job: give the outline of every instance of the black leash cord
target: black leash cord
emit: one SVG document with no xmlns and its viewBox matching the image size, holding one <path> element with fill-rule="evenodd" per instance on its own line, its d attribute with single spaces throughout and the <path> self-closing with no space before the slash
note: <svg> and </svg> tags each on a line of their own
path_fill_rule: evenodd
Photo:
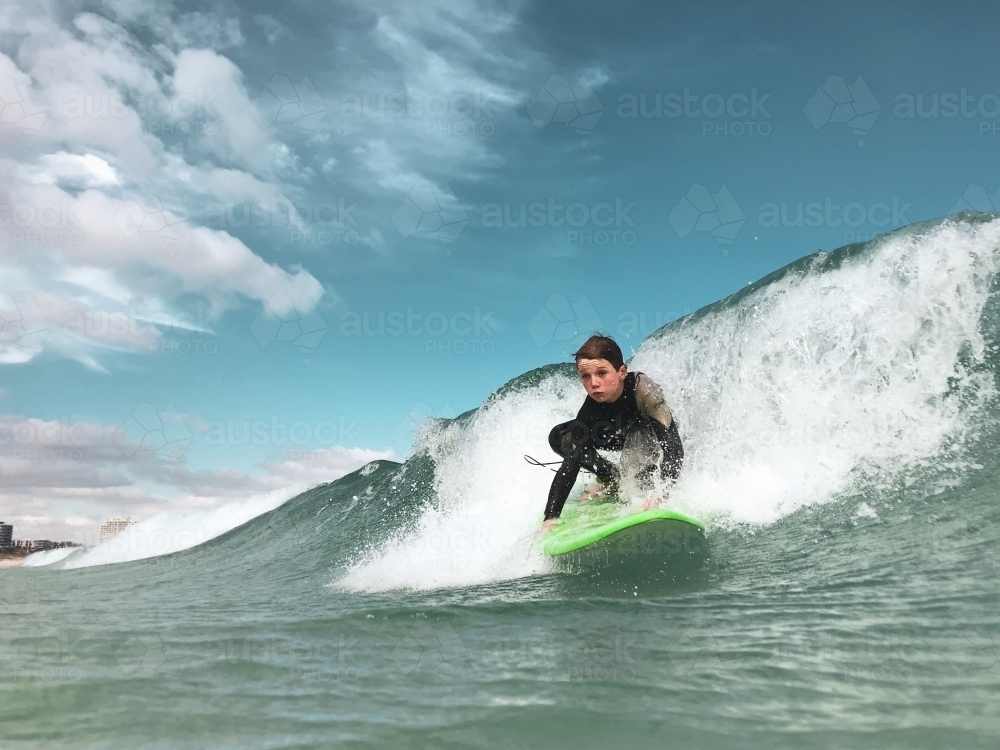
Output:
<svg viewBox="0 0 1000 750">
<path fill-rule="evenodd" d="M 542 467 L 546 467 L 553 472 L 557 472 L 557 470 L 550 467 L 554 465 L 561 464 L 563 461 L 545 462 L 541 462 L 534 458 L 524 453 L 524 459 L 531 465 Z M 581 470 L 592 474 L 591 470 L 581 466 Z"/>
<path fill-rule="evenodd" d="M 549 467 L 557 464 L 561 464 L 561 461 L 548 462 L 548 463 L 541 462 L 534 458 L 524 453 L 524 459 L 530 464 L 535 466 L 544 467 L 550 468 L 551 471 L 556 472 L 557 470 Z"/>
</svg>

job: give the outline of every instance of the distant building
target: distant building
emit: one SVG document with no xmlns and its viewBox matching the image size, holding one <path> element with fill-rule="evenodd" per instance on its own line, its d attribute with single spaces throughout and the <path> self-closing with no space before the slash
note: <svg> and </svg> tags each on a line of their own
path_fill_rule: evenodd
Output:
<svg viewBox="0 0 1000 750">
<path fill-rule="evenodd" d="M 82 545 L 77 543 L 64 541 L 60 542 L 48 540 L 18 540 L 14 542 L 14 547 L 21 552 L 29 554 L 42 551 L 46 551 L 51 549 L 77 547 Z"/>
<path fill-rule="evenodd" d="M 116 517 L 104 522 L 100 528 L 100 541 L 103 542 L 118 535 L 122 531 L 129 526 L 133 524 L 132 520 L 128 517 Z"/>
<path fill-rule="evenodd" d="M 25 557 L 30 554 L 37 552 L 60 548 L 69 548 L 82 546 L 79 543 L 64 541 L 12 539 L 12 526 L 0 523 L 0 541 L 7 542 L 0 545 L 0 552 L 7 556 Z"/>
</svg>

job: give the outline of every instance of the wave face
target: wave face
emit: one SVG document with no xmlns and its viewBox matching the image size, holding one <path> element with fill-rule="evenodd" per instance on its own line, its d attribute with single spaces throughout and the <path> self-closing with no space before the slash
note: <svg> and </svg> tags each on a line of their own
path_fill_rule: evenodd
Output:
<svg viewBox="0 0 1000 750">
<path fill-rule="evenodd" d="M 11 747 L 50 747 L 58 740 L 82 747 L 549 747 L 557 735 L 566 747 L 663 746 L 664 736 L 697 747 L 838 747 L 892 748 L 993 747 L 1000 727 L 993 710 L 1000 671 L 1000 431 L 998 427 L 1000 218 L 962 214 L 800 260 L 730 297 L 660 329 L 645 341 L 630 364 L 661 383 L 680 424 L 688 459 L 669 503 L 708 521 L 709 556 L 670 580 L 551 570 L 530 542 L 541 516 L 551 473 L 524 463 L 521 454 L 548 457 L 547 430 L 574 415 L 584 395 L 570 363 L 534 369 L 502 387 L 473 412 L 426 424 L 405 464 L 382 461 L 290 498 L 276 494 L 186 516 L 160 515 L 106 545 L 30 558 L 37 567 L 0 569 L 6 616 L 0 632 L 0 682 Z"/>
<path fill-rule="evenodd" d="M 212 508 L 183 512 L 163 512 L 128 527 L 114 537 L 92 547 L 56 549 L 32 554 L 22 563 L 23 567 L 56 567 L 70 569 L 135 561 L 172 554 L 198 546 L 218 537 L 277 507 L 302 491 L 303 487 L 265 493 Z"/>
<path fill-rule="evenodd" d="M 642 343 L 629 366 L 660 382 L 679 423 L 687 460 L 669 504 L 709 521 L 713 528 L 770 525 L 806 506 L 819 505 L 850 494 L 866 495 L 921 470 L 943 487 L 982 465 L 967 449 L 991 417 L 996 395 L 996 368 L 988 360 L 996 345 L 997 310 L 990 305 L 1000 262 L 1000 222 L 967 216 L 906 228 L 879 239 L 804 258 L 731 297 L 660 329 Z M 416 525 L 354 565 L 339 584 L 353 591 L 471 585 L 547 572 L 547 562 L 534 552 L 528 540 L 537 525 L 551 475 L 524 463 L 521 454 L 552 457 L 546 438 L 551 425 L 573 418 L 584 396 L 571 366 L 550 366 L 515 379 L 465 418 L 432 424 L 418 442 L 418 452 L 435 463 L 434 496 Z"/>
</svg>

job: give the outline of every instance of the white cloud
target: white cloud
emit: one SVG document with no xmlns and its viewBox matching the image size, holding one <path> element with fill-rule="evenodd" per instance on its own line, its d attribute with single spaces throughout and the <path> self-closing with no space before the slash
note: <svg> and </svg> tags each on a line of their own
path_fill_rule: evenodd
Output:
<svg viewBox="0 0 1000 750">
<path fill-rule="evenodd" d="M 332 105 L 322 134 L 333 133 L 324 170 L 329 177 L 371 195 L 397 202 L 418 183 L 440 186 L 459 175 L 466 181 L 486 179 L 501 162 L 497 149 L 513 111 L 523 106 L 537 89 L 537 70 L 547 68 L 542 58 L 518 37 L 518 20 L 509 10 L 489 1 L 461 0 L 454 2 L 407 3 L 394 1 L 357 3 L 359 12 L 375 16 L 374 24 L 343 30 L 328 53 L 330 74 L 314 82 Z"/>
<path fill-rule="evenodd" d="M 254 16 L 254 20 L 264 33 L 268 43 L 273 44 L 283 36 L 287 35 L 291 32 L 281 22 L 269 15 L 265 14 L 259 14 Z"/>
<path fill-rule="evenodd" d="M 178 46 L 200 46 L 218 49 L 242 46 L 245 42 L 238 19 L 222 17 L 213 12 L 205 13 L 196 11 L 183 14 L 174 23 L 161 27 L 166 30 L 171 41 Z"/>
<path fill-rule="evenodd" d="M 293 451 L 281 461 L 263 464 L 264 468 L 276 477 L 283 477 L 290 481 L 306 481 L 316 484 L 328 481 L 343 476 L 372 461 L 379 460 L 400 461 L 393 451 L 378 451 L 356 447 L 347 448 L 343 446 L 335 445 L 328 448 Z"/>
<path fill-rule="evenodd" d="M 137 520 L 150 517 L 166 509 L 179 511 L 216 506 L 254 494 L 278 491 L 293 485 L 312 485 L 333 481 L 376 459 L 397 460 L 392 452 L 334 445 L 325 448 L 290 450 L 282 459 L 262 464 L 263 474 L 255 475 L 233 470 L 190 470 L 181 455 L 179 459 L 135 443 L 117 426 L 81 422 L 73 423 L 0 414 L 0 473 L 4 478 L 0 499 L 3 520 L 15 523 L 19 538 L 44 538 L 74 541 L 94 541 L 100 522 L 116 515 L 128 515 Z M 184 423 L 197 426 L 198 418 L 183 417 Z"/>
<path fill-rule="evenodd" d="M 282 200 L 315 170 L 358 194 L 394 202 L 418 184 L 442 185 L 455 172 L 472 179 L 499 161 L 487 138 L 441 136 L 431 116 L 353 119 L 337 117 L 339 99 L 344 93 L 375 96 L 399 91 L 421 100 L 433 95 L 447 103 L 446 121 L 455 119 L 454 102 L 475 106 L 474 116 L 492 124 L 498 112 L 521 105 L 525 94 L 503 82 L 530 68 L 531 60 L 517 40 L 514 16 L 481 2 L 431 3 L 419 8 L 403 3 L 378 3 L 363 10 L 378 17 L 374 25 L 345 30 L 329 52 L 330 75 L 318 80 L 331 111 L 312 138 L 329 148 L 318 165 L 300 166 L 295 147 L 277 127 L 262 127 L 252 115 L 252 103 L 267 74 L 249 89 L 241 69 L 221 51 L 245 43 L 238 25 L 209 13 L 176 15 L 170 6 L 120 0 L 107 6 L 113 18 L 153 34 L 160 43 L 144 43 L 116 21 L 90 12 L 78 13 L 67 26 L 24 2 L 0 19 L 0 34 L 17 26 L 25 36 L 18 47 L 0 45 L 0 74 L 9 78 L 29 109 L 45 108 L 45 123 L 29 141 L 0 137 L 0 179 L 9 205 L 23 205 L 22 220 L 7 228 L 0 239 L 15 246 L 46 237 L 33 252 L 0 259 L 0 290 L 19 300 L 30 294 L 48 311 L 110 316 L 141 302 L 140 317 L 152 311 L 176 311 L 182 297 L 201 296 L 215 312 L 239 306 L 241 297 L 264 303 L 275 295 L 314 305 L 325 291 L 307 268 L 269 264 L 223 226 L 204 227 L 187 207 Z M 43 346 L 100 369 L 101 347 L 139 351 L 155 333 L 109 340 L 105 335 L 66 337 L 57 319 Z M 255 20 L 275 43 L 283 36 L 280 23 L 266 15 Z M 360 233 L 363 246 L 382 247 L 382 237 L 374 227 Z M 36 215 L 44 208 L 49 225 Z M 174 143 L 183 134 L 183 149 Z"/>
<path fill-rule="evenodd" d="M 51 154 L 45 154 L 40 157 L 36 169 L 25 169 L 25 175 L 30 181 L 48 184 L 60 184 L 83 188 L 115 186 L 121 184 L 116 170 L 102 158 L 91 153 L 80 155 L 59 151 Z"/>
<path fill-rule="evenodd" d="M 100 350 L 142 351 L 161 334 L 155 327 L 110 337 L 105 326 L 83 326 L 69 332 L 64 324 L 83 315 L 88 322 L 123 314 L 138 321 L 156 314 L 181 315 L 181 298 L 201 297 L 215 313 L 238 306 L 242 297 L 264 304 L 278 292 L 309 307 L 324 295 L 324 287 L 302 266 L 283 268 L 267 262 L 225 229 L 198 226 L 183 204 L 197 195 L 197 206 L 212 202 L 283 200 L 285 187 L 273 175 L 293 163 L 286 146 L 256 125 L 239 68 L 215 50 L 149 50 L 116 23 L 91 13 L 80 14 L 72 21 L 75 32 L 20 6 L 28 39 L 17 49 L 22 68 L 0 51 L 0 81 L 9 80 L 28 108 L 46 107 L 44 128 L 17 139 L 18 121 L 0 122 L 0 203 L 7 214 L 0 219 L 0 242 L 9 247 L 31 247 L 32 253 L 9 253 L 0 258 L 0 292 L 18 304 L 27 299 L 39 306 L 50 330 L 28 341 L 0 339 L 0 362 L 27 362 L 46 349 L 102 370 Z M 160 140 L 167 128 L 191 119 L 217 127 L 215 139 L 192 136 L 192 162 Z M 142 4 L 118 8 L 132 18 L 148 18 L 150 9 Z"/>
<path fill-rule="evenodd" d="M 200 145 L 227 163 L 246 166 L 256 173 L 269 173 L 292 164 L 292 160 L 288 148 L 276 140 L 258 125 L 251 112 L 252 101 L 242 81 L 242 73 L 231 60 L 209 49 L 185 49 L 173 59 L 174 69 L 172 80 L 173 95 L 170 110 L 174 120 L 195 116 L 209 119 L 219 128 L 218 132 L 200 139 Z"/>
<path fill-rule="evenodd" d="M 0 239 L 10 246 L 26 245 L 32 238 L 54 238 L 33 253 L 13 254 L 0 261 L 0 289 L 17 303 L 29 298 L 40 307 L 50 329 L 43 346 L 92 365 L 95 352 L 88 350 L 90 344 L 140 352 L 157 333 L 151 329 L 139 337 L 126 332 L 112 340 L 86 326 L 72 326 L 81 314 L 89 321 L 119 315 L 141 320 L 163 312 L 174 318 L 181 315 L 176 300 L 189 294 L 200 295 L 214 314 L 237 306 L 242 296 L 265 304 L 279 293 L 310 307 L 324 295 L 324 288 L 314 276 L 299 266 L 287 270 L 268 263 L 227 232 L 178 222 L 184 228 L 182 241 L 170 242 L 154 231 L 132 231 L 133 214 L 150 215 L 157 208 L 133 196 L 129 201 L 112 198 L 99 189 L 89 189 L 75 197 L 53 184 L 10 181 L 12 222 L 0 231 Z M 42 347 L 22 350 L 32 355 L 7 361 L 27 361 L 42 351 Z M 171 211 L 162 212 L 167 223 L 178 219 Z"/>
</svg>

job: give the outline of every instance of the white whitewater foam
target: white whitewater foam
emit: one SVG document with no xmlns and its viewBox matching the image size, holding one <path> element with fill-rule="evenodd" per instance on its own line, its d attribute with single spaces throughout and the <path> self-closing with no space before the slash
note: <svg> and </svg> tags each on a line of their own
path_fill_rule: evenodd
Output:
<svg viewBox="0 0 1000 750">
<path fill-rule="evenodd" d="M 948 397 L 949 379 L 961 375 L 961 387 L 986 399 L 993 390 L 991 377 L 959 372 L 959 353 L 965 346 L 981 361 L 986 349 L 978 325 L 989 294 L 989 282 L 1000 266 L 1000 220 L 984 225 L 944 224 L 920 236 L 902 234 L 887 238 L 871 251 L 830 271 L 788 276 L 755 292 L 733 309 L 669 329 L 659 338 L 642 344 L 632 366 L 650 373 L 671 397 L 684 439 L 686 458 L 679 495 L 700 516 L 742 523 L 769 524 L 804 506 L 828 501 L 849 488 L 858 470 L 898 471 L 936 456 L 947 436 L 960 438 L 971 421 L 955 397 Z"/>
<path fill-rule="evenodd" d="M 436 507 L 422 515 L 417 527 L 375 553 L 374 559 L 358 564 L 337 585 L 353 590 L 382 590 L 396 588 L 433 588 L 499 580 L 528 575 L 545 569 L 545 561 L 530 541 L 537 529 L 553 473 L 527 464 L 522 455 L 547 456 L 552 453 L 546 438 L 552 425 L 572 419 L 579 406 L 581 386 L 570 378 L 555 376 L 544 381 L 538 388 L 509 394 L 484 404 L 466 425 L 454 425 L 422 437 L 419 444 L 430 451 L 436 463 Z"/>
<path fill-rule="evenodd" d="M 79 552 L 81 548 L 73 547 L 66 547 L 32 553 L 23 560 L 21 567 L 41 567 L 55 564 L 64 560 L 75 552 Z"/>
<path fill-rule="evenodd" d="M 305 484 L 254 496 L 215 507 L 183 512 L 164 512 L 129 526 L 117 535 L 94 547 L 69 549 L 61 556 L 44 557 L 50 553 L 61 553 L 65 550 L 54 550 L 29 556 L 25 562 L 25 566 L 56 566 L 67 569 L 128 562 L 179 552 L 204 543 L 246 523 L 256 517 L 278 507 L 307 488 Z"/>
<path fill-rule="evenodd" d="M 874 519 L 878 518 L 877 511 L 863 501 L 857 508 L 854 514 L 856 518 L 865 518 Z"/>
<path fill-rule="evenodd" d="M 993 395 L 992 378 L 960 371 L 959 354 L 964 347 L 979 361 L 986 350 L 978 325 L 1000 262 L 1000 221 L 977 225 L 945 223 L 920 235 L 896 234 L 832 270 L 791 274 L 753 292 L 737 303 L 674 326 L 642 343 L 629 369 L 646 372 L 661 385 L 678 420 L 686 452 L 685 468 L 668 504 L 709 521 L 711 525 L 770 524 L 804 506 L 832 501 L 862 474 L 896 473 L 938 456 L 947 437 L 960 439 L 971 421 L 949 390 L 949 378 L 957 378 L 961 389 L 983 401 Z M 423 514 L 416 527 L 355 563 L 335 586 L 365 591 L 471 585 L 545 572 L 548 563 L 530 542 L 542 513 L 552 473 L 525 464 L 522 453 L 554 459 L 546 439 L 552 424 L 573 418 L 585 395 L 579 383 L 555 375 L 536 388 L 509 393 L 484 405 L 468 423 L 433 430 L 419 443 L 435 459 L 437 503 Z"/>
</svg>

